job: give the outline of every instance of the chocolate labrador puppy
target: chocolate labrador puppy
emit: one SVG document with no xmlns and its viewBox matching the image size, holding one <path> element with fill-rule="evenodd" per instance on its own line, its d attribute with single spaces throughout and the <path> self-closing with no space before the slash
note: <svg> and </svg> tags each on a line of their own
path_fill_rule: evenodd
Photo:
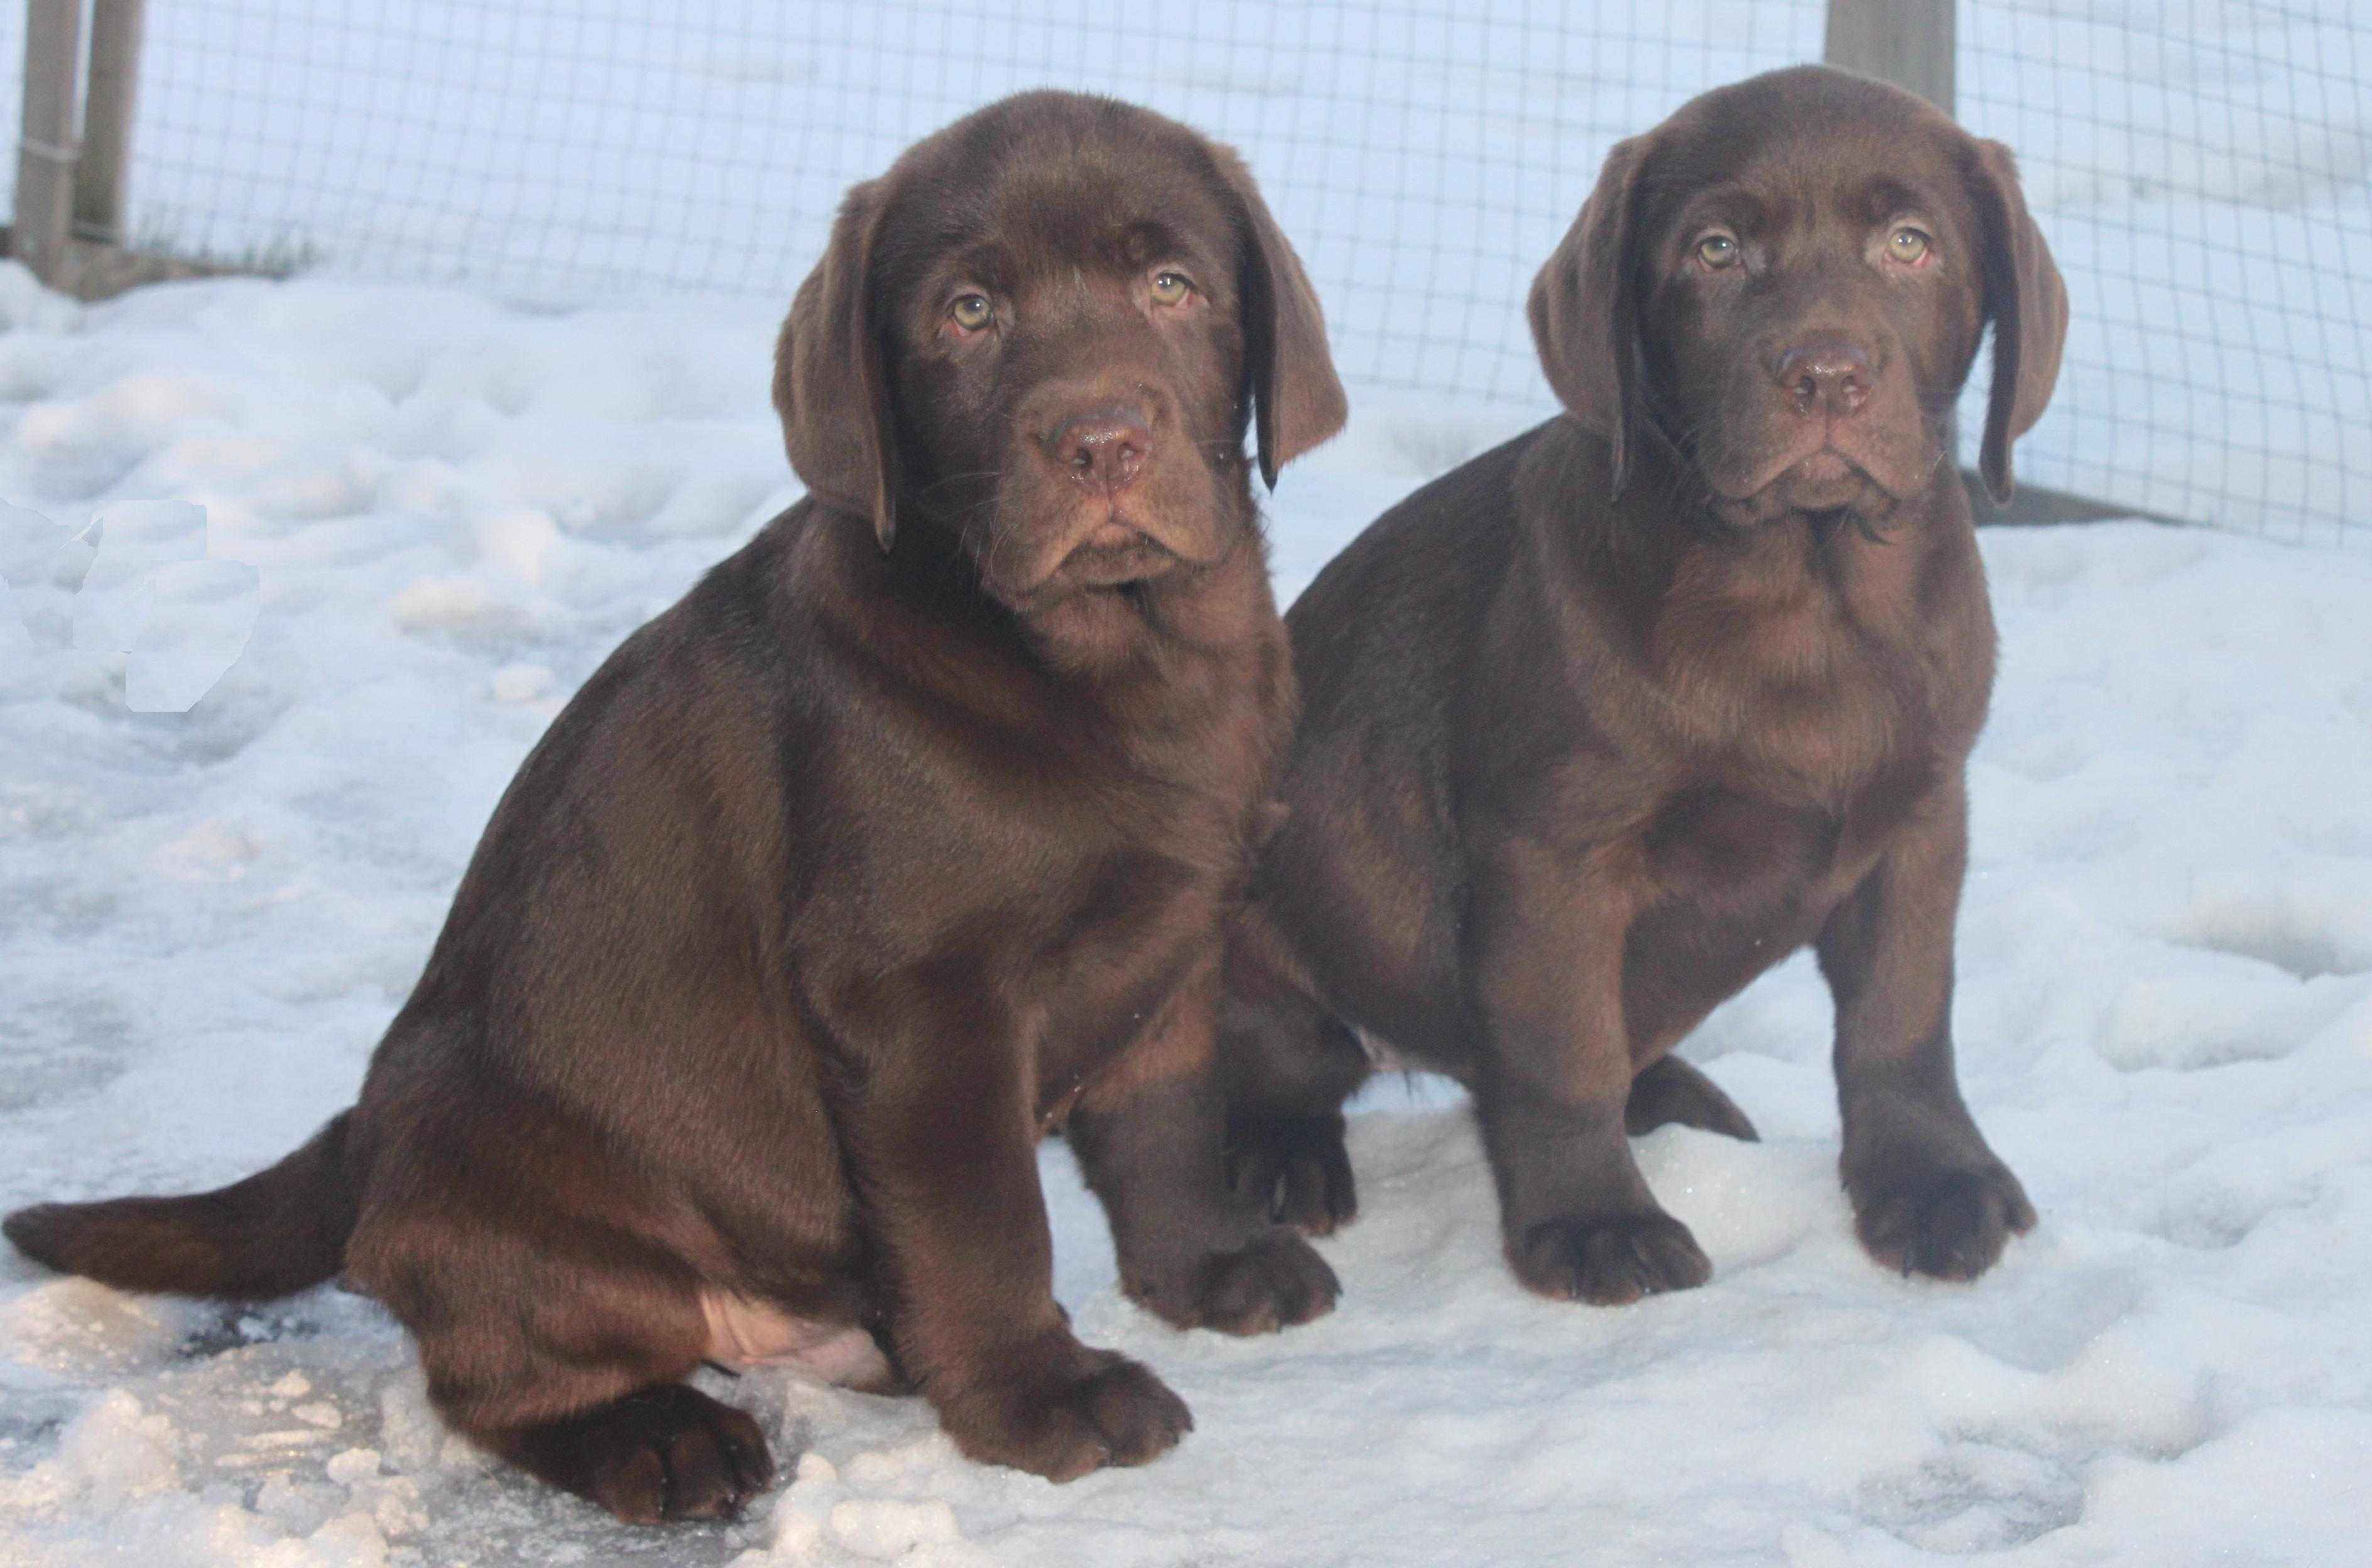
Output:
<svg viewBox="0 0 2372 1568">
<path fill-rule="evenodd" d="M 1061 1120 L 1111 1217 L 1126 1289 L 1172 1323 L 1255 1332 L 1327 1311 L 1335 1281 L 1298 1235 L 1245 1217 L 1225 1190 L 1222 1108 L 1207 1080 L 1223 902 L 1238 889 L 1294 708 L 1288 650 L 1271 598 L 1243 437 L 1253 421 L 1262 477 L 1338 430 L 1345 410 L 1310 285 L 1238 158 L 1177 124 L 1117 101 L 1040 92 L 959 121 L 853 192 L 782 332 L 774 389 L 792 463 L 811 492 L 612 655 L 550 727 L 495 811 L 420 981 L 376 1053 L 357 1104 L 276 1167 L 211 1194 L 29 1208 L 6 1223 L 26 1254 L 127 1288 L 268 1298 L 338 1274 L 383 1301 L 416 1338 L 436 1409 L 477 1443 L 632 1521 L 731 1515 L 772 1473 L 757 1423 L 682 1381 L 703 1361 L 790 1357 L 857 1386 L 920 1385 L 965 1453 L 1060 1479 L 1154 1458 L 1192 1425 L 1185 1405 L 1141 1365 L 1080 1344 L 1055 1300 L 1034 1144 Z"/>
<path fill-rule="evenodd" d="M 1355 1212 L 1339 1101 L 1371 1068 L 1368 1043 L 1459 1077 L 1471 1089 L 1499 1192 L 1506 1254 L 1524 1284 L 1548 1295 L 1614 1304 L 1704 1281 L 1707 1258 L 1644 1184 L 1624 1136 L 1672 1120 L 1752 1138 L 1747 1119 L 1669 1051 L 1716 1005 L 1792 951 L 1811 943 L 1834 995 L 1843 1179 L 1865 1247 L 1885 1265 L 1952 1279 L 1976 1276 L 2036 1217 L 2017 1180 L 1986 1145 L 1956 1088 L 1950 1018 L 1954 927 L 1967 848 L 1964 763 L 1988 706 L 1995 635 L 1948 423 L 1987 322 L 1995 341 L 1982 473 L 2006 497 L 2012 441 L 2041 415 L 2054 383 L 2065 296 L 2004 150 L 1904 92 L 1822 67 L 1784 70 L 1703 95 L 1649 134 L 1621 144 L 1529 300 L 1536 347 L 1566 413 L 1457 469 L 1385 515 L 1325 570 L 1287 617 L 1305 706 L 1282 790 L 1291 813 L 1266 854 L 1229 957 L 1221 1043 L 1239 1182 L 1281 1218 L 1325 1233 Z"/>
</svg>

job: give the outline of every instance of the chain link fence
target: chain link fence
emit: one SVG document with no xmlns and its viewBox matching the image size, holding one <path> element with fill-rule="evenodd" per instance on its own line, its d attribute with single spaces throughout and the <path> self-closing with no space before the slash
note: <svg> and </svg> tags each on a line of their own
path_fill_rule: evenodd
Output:
<svg viewBox="0 0 2372 1568">
<path fill-rule="evenodd" d="M 1024 0 L 883 0 L 862 6 L 752 0 L 174 0 L 149 8 L 129 182 L 133 244 L 223 261 L 448 280 L 551 306 L 650 289 L 702 289 L 786 300 L 817 253 L 837 197 L 920 134 L 1002 93 L 1044 84 L 1109 92 L 1166 110 L 1242 147 L 1322 290 L 1344 372 L 1355 383 L 1550 408 L 1520 315 L 1528 282 L 1588 191 L 1606 148 L 1711 85 L 1822 53 L 1823 0 L 1685 0 L 1595 6 L 1536 0 L 1221 0 L 1119 12 Z M 2372 544 L 2372 18 L 2349 1 L 1963 0 L 1959 9 L 1959 113 L 1972 129 L 2011 143 L 2069 282 L 2076 324 L 2057 401 L 2019 454 L 2024 479 L 2120 506 L 2300 541 Z"/>
</svg>

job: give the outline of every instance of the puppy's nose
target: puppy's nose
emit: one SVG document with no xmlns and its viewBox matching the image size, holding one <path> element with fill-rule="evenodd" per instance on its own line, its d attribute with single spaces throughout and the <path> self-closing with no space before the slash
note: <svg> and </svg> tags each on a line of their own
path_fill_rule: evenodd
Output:
<svg viewBox="0 0 2372 1568">
<path fill-rule="evenodd" d="M 1057 431 L 1052 445 L 1053 455 L 1073 479 L 1096 490 L 1115 494 L 1134 482 L 1153 440 L 1146 420 L 1129 410 L 1109 410 L 1071 419 Z"/>
<path fill-rule="evenodd" d="M 1798 413 L 1842 417 L 1853 414 L 1868 400 L 1873 372 L 1869 355 L 1856 344 L 1833 339 L 1814 342 L 1796 347 L 1782 356 L 1777 368 L 1777 382 Z"/>
</svg>

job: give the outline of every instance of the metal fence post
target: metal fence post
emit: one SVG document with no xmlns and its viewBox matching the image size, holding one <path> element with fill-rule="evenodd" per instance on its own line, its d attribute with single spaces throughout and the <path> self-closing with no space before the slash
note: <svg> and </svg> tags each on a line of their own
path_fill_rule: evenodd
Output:
<svg viewBox="0 0 2372 1568">
<path fill-rule="evenodd" d="M 51 287 L 70 287 L 74 267 L 72 238 L 77 101 L 79 97 L 78 51 L 81 0 L 28 0 L 22 113 L 12 242 L 12 252 Z"/>
<path fill-rule="evenodd" d="M 1827 63 L 1905 87 L 1951 114 L 1954 110 L 1956 0 L 1828 0 L 1824 52 Z"/>
<path fill-rule="evenodd" d="M 125 192 L 145 0 L 91 0 L 87 85 L 80 51 L 84 0 L 28 0 L 22 123 L 14 219 L 6 248 L 48 286 L 88 299 L 106 297 L 148 282 L 214 274 L 229 269 L 201 257 L 133 251 L 128 247 Z"/>
<path fill-rule="evenodd" d="M 132 133 L 145 0 L 92 0 L 88 74 L 80 155 L 75 169 L 74 231 L 77 238 L 112 246 L 124 245 L 124 176 Z"/>
</svg>

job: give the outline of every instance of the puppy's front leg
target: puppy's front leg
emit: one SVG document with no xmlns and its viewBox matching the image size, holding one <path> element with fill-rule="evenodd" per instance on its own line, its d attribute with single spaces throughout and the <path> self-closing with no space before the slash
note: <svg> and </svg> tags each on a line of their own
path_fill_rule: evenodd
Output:
<svg viewBox="0 0 2372 1568">
<path fill-rule="evenodd" d="M 2009 1234 L 2029 1230 L 2037 1216 L 2019 1182 L 1986 1144 L 1958 1090 L 1950 1024 L 1955 926 L 1966 861 L 1965 782 L 1957 776 L 1923 804 L 1919 816 L 1829 919 L 1820 936 L 1818 955 L 1836 1007 L 1835 1066 L 1843 1126 L 1842 1172 L 1864 1246 L 1889 1267 L 1951 1279 L 1972 1279 L 1996 1261 Z"/>
<path fill-rule="evenodd" d="M 1633 1078 L 1622 992 L 1624 941 L 1645 874 L 1636 848 L 1621 845 L 1568 846 L 1519 837 L 1502 842 L 1482 861 L 1471 908 L 1472 967 L 1483 1035 L 1471 1085 L 1499 1193 L 1506 1252 L 1521 1283 L 1541 1294 L 1611 1306 L 1703 1283 L 1710 1263 L 1688 1229 L 1658 1206 L 1632 1157 L 1625 1133 L 1625 1111 Z"/>
<path fill-rule="evenodd" d="M 1297 1233 L 1232 1198 L 1227 1176 L 1226 1107 L 1216 1076 L 1214 1038 L 1216 964 L 1184 985 L 1156 1028 L 1088 1087 L 1068 1123 L 1067 1134 L 1089 1184 L 1105 1204 L 1113 1232 L 1122 1286 L 1131 1298 L 1180 1328 L 1206 1327 L 1235 1334 L 1265 1332 L 1310 1320 L 1332 1309 L 1340 1286 L 1331 1268 Z"/>
<path fill-rule="evenodd" d="M 1079 1343 L 1052 1293 L 1052 1243 L 1036 1163 L 1037 1122 L 1021 1041 L 983 1023 L 998 1011 L 986 1005 L 946 1009 L 951 1024 L 924 1048 L 881 1053 L 855 1091 L 853 1154 L 893 1291 L 893 1330 L 902 1365 L 933 1400 L 950 1436 L 967 1456 L 1066 1481 L 1109 1464 L 1141 1465 L 1172 1446 L 1192 1424 L 1184 1403 L 1140 1364 Z"/>
</svg>

